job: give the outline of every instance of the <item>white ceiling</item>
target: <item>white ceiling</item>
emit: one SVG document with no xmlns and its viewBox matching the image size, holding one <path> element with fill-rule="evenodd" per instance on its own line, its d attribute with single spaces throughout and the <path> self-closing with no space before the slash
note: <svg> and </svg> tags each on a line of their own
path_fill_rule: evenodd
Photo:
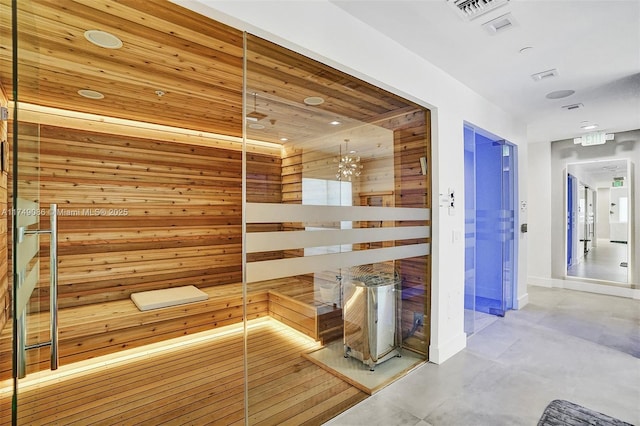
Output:
<svg viewBox="0 0 640 426">
<path fill-rule="evenodd" d="M 586 132 L 580 128 L 585 122 L 599 124 L 597 130 L 612 133 L 640 128 L 640 0 L 515 0 L 471 21 L 464 20 L 447 0 L 330 0 L 336 5 L 358 19 L 380 31 L 443 70 L 506 111 L 510 112 L 527 122 L 529 142 L 551 141 L 574 138 Z M 510 12 L 516 25 L 492 35 L 482 27 L 483 23 Z M 559 76 L 535 82 L 530 75 L 555 68 Z M 546 99 L 545 95 L 556 90 L 574 90 L 575 94 L 563 99 Z M 584 108 L 568 111 L 561 106 L 582 103 Z M 519 53 L 523 47 L 533 47 L 525 53 Z"/>
<path fill-rule="evenodd" d="M 628 160 L 603 160 L 601 161 L 596 161 L 567 164 L 568 172 L 576 176 L 580 179 L 584 179 L 586 184 L 598 188 L 607 188 L 611 187 L 614 178 L 623 177 L 628 178 Z"/>
</svg>

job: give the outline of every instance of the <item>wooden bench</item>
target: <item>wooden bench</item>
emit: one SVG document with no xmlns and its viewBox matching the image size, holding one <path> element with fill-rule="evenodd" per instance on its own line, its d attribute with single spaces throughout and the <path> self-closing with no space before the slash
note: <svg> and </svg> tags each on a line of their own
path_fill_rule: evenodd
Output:
<svg viewBox="0 0 640 426">
<path fill-rule="evenodd" d="M 141 312 L 130 299 L 107 302 L 99 304 L 59 309 L 59 344 L 60 364 L 63 365 L 123 350 L 241 322 L 243 318 L 242 287 L 240 283 L 200 288 L 210 296 L 208 300 L 182 305 Z M 311 283 L 292 278 L 249 284 L 247 291 L 247 319 L 255 319 L 269 315 L 278 320 L 317 340 L 325 341 L 342 336 L 341 308 L 317 302 Z M 11 377 L 11 325 L 7 324 L 0 334 L 0 381 Z M 30 330 L 27 344 L 48 340 L 48 312 L 30 315 L 28 319 Z M 49 351 L 46 349 L 27 351 L 27 372 L 48 368 Z"/>
</svg>

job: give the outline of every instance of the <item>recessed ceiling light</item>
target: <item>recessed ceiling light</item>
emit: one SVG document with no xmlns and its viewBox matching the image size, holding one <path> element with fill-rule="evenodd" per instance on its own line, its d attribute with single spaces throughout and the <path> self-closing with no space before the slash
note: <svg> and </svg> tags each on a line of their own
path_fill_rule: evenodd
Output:
<svg viewBox="0 0 640 426">
<path fill-rule="evenodd" d="M 586 130 L 592 130 L 597 128 L 599 126 L 596 124 L 588 124 L 590 125 L 585 125 L 581 126 L 581 129 Z"/>
<path fill-rule="evenodd" d="M 533 74 L 531 76 L 535 81 L 539 81 L 550 78 L 559 76 L 558 75 L 558 73 L 557 69 L 553 69 L 549 70 Z"/>
<path fill-rule="evenodd" d="M 561 108 L 568 110 L 573 110 L 581 108 L 582 108 L 585 106 L 581 103 L 574 103 L 576 104 L 563 105 Z"/>
<path fill-rule="evenodd" d="M 336 125 L 340 125 L 341 123 L 340 121 L 334 120 L 335 121 L 331 121 L 329 124 L 336 126 Z"/>
<path fill-rule="evenodd" d="M 123 42 L 117 37 L 107 32 L 98 30 L 87 30 L 84 34 L 85 38 L 90 42 L 100 47 L 111 49 L 117 49 L 123 47 Z"/>
<path fill-rule="evenodd" d="M 529 53 L 533 50 L 533 47 L 529 46 L 528 46 L 521 48 L 519 51 L 520 54 L 524 54 Z"/>
<path fill-rule="evenodd" d="M 306 105 L 313 106 L 321 105 L 325 101 L 323 98 L 315 96 L 311 96 L 304 99 L 304 102 Z"/>
<path fill-rule="evenodd" d="M 574 94 L 576 92 L 573 90 L 559 90 L 552 92 L 548 93 L 545 97 L 548 99 L 558 99 L 565 98 Z"/>
<path fill-rule="evenodd" d="M 82 96 L 86 98 L 97 100 L 105 98 L 104 97 L 104 95 L 100 92 L 88 89 L 82 89 L 77 91 L 77 93 Z"/>
<path fill-rule="evenodd" d="M 257 123 L 250 123 L 248 127 L 252 129 L 259 130 L 261 130 L 265 128 L 265 126 L 261 124 Z"/>
<path fill-rule="evenodd" d="M 288 138 L 284 137 L 283 137 L 279 139 L 281 140 L 280 141 L 284 142 L 288 141 Z"/>
<path fill-rule="evenodd" d="M 516 23 L 511 14 L 512 13 L 508 13 L 493 19 L 481 25 L 488 32 L 493 35 L 506 30 L 515 26 L 516 26 Z"/>
</svg>

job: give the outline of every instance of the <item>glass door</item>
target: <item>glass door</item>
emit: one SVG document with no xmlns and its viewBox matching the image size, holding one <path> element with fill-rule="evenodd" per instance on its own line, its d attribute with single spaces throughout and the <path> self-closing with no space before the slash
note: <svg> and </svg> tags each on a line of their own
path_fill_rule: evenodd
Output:
<svg viewBox="0 0 640 426">
<path fill-rule="evenodd" d="M 470 334 L 479 330 L 481 315 L 473 314 L 478 312 L 493 315 L 504 316 L 506 311 L 513 308 L 514 289 L 516 273 L 516 244 L 515 235 L 517 188 L 517 177 L 516 147 L 508 143 L 465 128 L 465 221 L 466 225 L 465 260 L 465 308 L 468 312 L 465 319 L 465 331 Z"/>
<path fill-rule="evenodd" d="M 515 227 L 516 197 L 517 193 L 515 175 L 516 177 L 516 147 L 505 142 L 502 146 L 502 198 L 501 202 L 502 244 L 502 315 L 508 310 L 513 308 L 513 292 L 516 274 L 515 273 L 516 264 L 515 257 L 516 253 L 515 248 Z"/>
<path fill-rule="evenodd" d="M 38 123 L 21 122 L 19 95 L 24 86 L 29 86 L 25 90 L 39 90 L 26 82 L 36 81 L 33 70 L 24 65 L 20 54 L 22 45 L 28 42 L 21 31 L 21 11 L 14 0 L 12 4 L 12 59 L 13 63 L 12 90 L 13 105 L 10 129 L 12 166 L 9 177 L 13 218 L 11 246 L 13 255 L 12 304 L 12 367 L 13 385 L 12 408 L 12 425 L 20 424 L 20 391 L 28 375 L 39 370 L 55 370 L 58 366 L 57 326 L 57 224 L 55 203 L 45 206 L 40 204 L 40 127 Z"/>
</svg>

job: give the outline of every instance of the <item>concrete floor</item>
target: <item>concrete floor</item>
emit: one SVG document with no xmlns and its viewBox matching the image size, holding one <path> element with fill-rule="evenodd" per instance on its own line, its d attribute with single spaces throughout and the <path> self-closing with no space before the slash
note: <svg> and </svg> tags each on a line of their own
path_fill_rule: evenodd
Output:
<svg viewBox="0 0 640 426">
<path fill-rule="evenodd" d="M 327 425 L 406 425 L 431 426 L 535 425 L 549 402 L 555 399 L 563 399 L 640 426 L 640 301 L 596 294 L 529 286 L 529 305 L 519 311 L 511 311 L 468 339 L 467 348 L 441 365 L 426 364 L 330 421 Z"/>
</svg>

